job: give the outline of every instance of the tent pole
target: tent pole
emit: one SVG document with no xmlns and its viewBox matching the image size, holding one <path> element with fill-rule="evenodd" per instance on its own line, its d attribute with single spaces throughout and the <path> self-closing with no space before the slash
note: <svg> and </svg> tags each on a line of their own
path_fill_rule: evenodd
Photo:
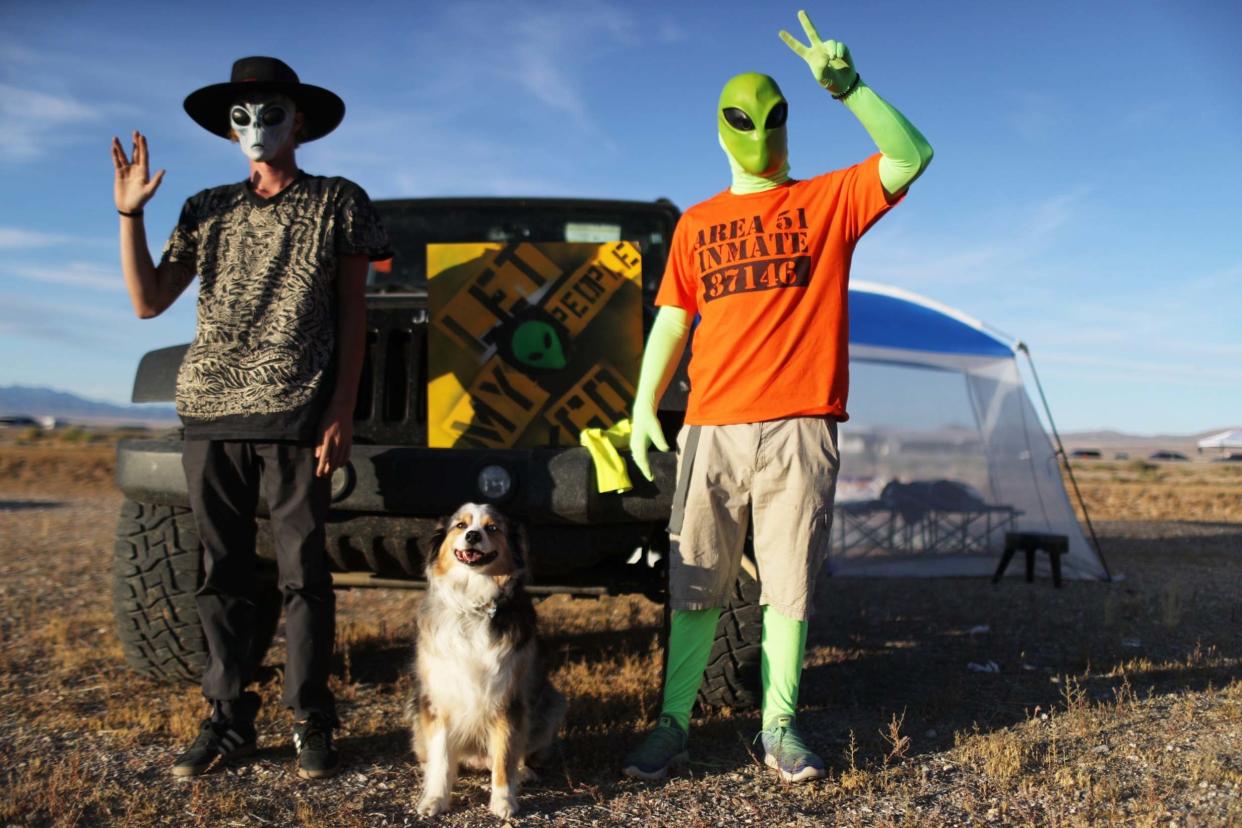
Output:
<svg viewBox="0 0 1242 828">
<path fill-rule="evenodd" d="M 1027 345 L 1019 340 L 1016 347 L 1025 354 L 1029 365 L 1056 443 L 1057 452 L 1068 475 L 1087 524 L 1091 538 L 1109 581 L 1113 579 L 1103 554 L 1086 504 L 1083 498 L 1057 429 L 1049 406 Z"/>
</svg>

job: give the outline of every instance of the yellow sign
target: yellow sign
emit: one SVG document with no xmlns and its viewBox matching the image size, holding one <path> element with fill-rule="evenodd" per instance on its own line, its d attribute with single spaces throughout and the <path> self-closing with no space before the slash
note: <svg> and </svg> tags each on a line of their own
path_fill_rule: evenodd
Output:
<svg viewBox="0 0 1242 828">
<path fill-rule="evenodd" d="M 633 243 L 617 241 L 604 243 L 432 244 L 427 249 L 431 324 L 428 339 L 428 444 L 433 447 L 495 448 L 576 445 L 582 428 L 610 426 L 629 415 L 641 357 L 641 255 Z"/>
</svg>

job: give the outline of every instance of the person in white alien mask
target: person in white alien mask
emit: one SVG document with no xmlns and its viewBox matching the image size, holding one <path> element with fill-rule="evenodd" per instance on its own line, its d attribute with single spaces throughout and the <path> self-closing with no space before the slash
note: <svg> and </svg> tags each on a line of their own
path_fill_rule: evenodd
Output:
<svg viewBox="0 0 1242 828">
<path fill-rule="evenodd" d="M 195 599 L 209 651 L 201 688 L 211 708 L 191 746 L 173 761 L 172 773 L 191 777 L 255 749 L 259 696 L 248 690 L 255 668 L 255 511 L 260 491 L 268 504 L 289 637 L 283 703 L 293 711 L 299 775 L 309 779 L 334 775 L 340 764 L 331 733 L 338 723 L 328 679 L 334 633 L 334 598 L 326 556 L 324 524 L 329 504 L 331 472 L 348 460 L 352 437 L 352 415 L 363 358 L 367 262 L 390 257 L 388 238 L 364 190 L 344 178 L 309 175 L 296 167 L 295 147 L 330 133 L 344 117 L 344 101 L 326 89 L 301 83 L 293 69 L 273 57 L 250 57 L 235 61 L 230 81 L 196 90 L 183 103 L 191 118 L 213 134 L 236 141 L 250 163 L 246 181 L 204 190 L 188 199 L 157 266 L 144 238 L 143 207 L 159 187 L 165 171 L 149 176 L 147 139 L 134 131 L 131 157 L 114 137 L 115 201 L 120 217 L 122 270 L 134 309 L 142 319 L 159 315 L 199 276 L 196 334 L 177 375 L 177 409 L 184 426 L 183 458 L 189 500 L 202 542 L 203 581 Z"/>
</svg>

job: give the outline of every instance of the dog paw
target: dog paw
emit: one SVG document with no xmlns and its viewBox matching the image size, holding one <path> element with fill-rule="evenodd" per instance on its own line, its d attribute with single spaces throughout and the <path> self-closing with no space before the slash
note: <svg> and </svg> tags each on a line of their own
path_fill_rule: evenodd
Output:
<svg viewBox="0 0 1242 828">
<path fill-rule="evenodd" d="M 524 784 L 537 781 L 539 778 L 538 773 L 531 768 L 523 765 L 518 770 L 518 781 L 520 784 Z"/>
<path fill-rule="evenodd" d="M 445 812 L 450 808 L 451 802 L 451 796 L 424 796 L 419 802 L 416 809 L 418 814 L 429 817 L 438 815 Z"/>
<path fill-rule="evenodd" d="M 494 792 L 491 797 L 489 807 L 491 813 L 501 819 L 508 819 L 515 815 L 519 809 L 518 803 L 516 797 L 504 792 Z"/>
</svg>

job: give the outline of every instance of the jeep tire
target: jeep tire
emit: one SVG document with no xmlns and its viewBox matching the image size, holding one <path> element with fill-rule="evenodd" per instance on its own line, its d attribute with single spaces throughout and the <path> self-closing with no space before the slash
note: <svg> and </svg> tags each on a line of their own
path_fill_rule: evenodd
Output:
<svg viewBox="0 0 1242 828">
<path fill-rule="evenodd" d="M 761 702 L 761 653 L 762 611 L 759 603 L 760 585 L 744 567 L 740 567 L 731 595 L 719 618 L 712 648 L 698 695 L 700 705 L 711 708 L 724 707 L 739 709 L 757 708 Z"/>
<path fill-rule="evenodd" d="M 696 700 L 700 708 L 730 707 L 737 709 L 753 709 L 761 704 L 761 652 L 762 612 L 759 604 L 760 586 L 751 573 L 753 567 L 739 567 L 738 577 L 728 600 L 719 617 L 712 646 Z M 667 675 L 668 661 L 668 640 L 672 611 L 665 600 L 662 636 L 662 657 L 661 690 Z"/>
<path fill-rule="evenodd" d="M 122 506 L 115 536 L 113 602 L 118 635 L 128 664 L 137 671 L 154 679 L 199 681 L 206 664 L 207 646 L 200 624 L 195 595 L 201 580 L 202 561 L 196 525 L 189 508 L 142 503 L 127 499 Z M 256 665 L 261 664 L 274 634 L 281 610 L 280 594 L 270 578 L 264 580 L 257 603 L 256 633 L 251 656 Z"/>
</svg>

